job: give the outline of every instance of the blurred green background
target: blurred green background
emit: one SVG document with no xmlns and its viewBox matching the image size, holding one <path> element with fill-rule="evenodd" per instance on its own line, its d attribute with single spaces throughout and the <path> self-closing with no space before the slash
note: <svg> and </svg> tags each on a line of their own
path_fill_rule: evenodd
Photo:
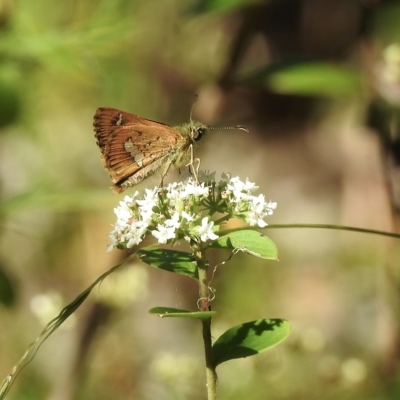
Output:
<svg viewBox="0 0 400 400">
<path fill-rule="evenodd" d="M 4 379 L 47 322 L 100 275 L 127 255 L 120 251 L 106 252 L 107 236 L 115 220 L 113 210 L 122 196 L 113 195 L 93 134 L 92 119 L 97 106 L 110 106 L 173 125 L 187 122 L 195 93 L 194 118 L 212 126 L 243 124 L 251 131 L 212 131 L 197 150 L 202 169 L 231 173 L 258 183 L 266 198 L 279 204 L 269 223 L 330 223 L 399 232 L 400 186 L 399 106 L 400 102 L 400 6 L 397 1 L 371 0 L 207 0 L 79 0 L 66 1 L 34 0 L 0 0 L 0 379 Z M 213 322 L 214 338 L 234 324 L 261 318 L 286 318 L 292 323 L 292 334 L 286 342 L 259 356 L 225 363 L 219 369 L 219 397 L 228 400 L 251 399 L 398 399 L 400 391 L 399 364 L 399 277 L 400 243 L 394 239 L 337 231 L 298 229 L 271 229 L 265 233 L 278 245 L 280 262 L 262 262 L 241 254 L 219 269 L 213 284 L 217 290 L 213 308 L 219 312 Z M 196 309 L 197 287 L 190 280 L 136 263 L 106 279 L 71 319 L 46 341 L 32 362 L 20 373 L 7 399 L 204 399 L 205 395 L 201 333 L 196 321 L 161 320 L 146 313 L 154 305 Z M 176 171 L 168 174 L 167 182 L 180 178 Z M 141 188 L 158 184 L 157 179 L 149 180 Z M 215 254 L 214 264 L 229 257 Z"/>
</svg>

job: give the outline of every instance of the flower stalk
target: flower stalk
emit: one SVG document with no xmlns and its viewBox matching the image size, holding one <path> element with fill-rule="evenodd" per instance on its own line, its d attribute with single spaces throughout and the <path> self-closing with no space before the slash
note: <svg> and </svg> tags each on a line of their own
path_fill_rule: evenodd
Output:
<svg viewBox="0 0 400 400">
<path fill-rule="evenodd" d="M 211 318 L 208 318 L 201 320 L 202 326 L 203 346 L 204 344 L 206 371 L 206 380 L 208 400 L 216 400 L 217 376 L 213 356 L 211 326 Z M 199 281 L 199 307 L 201 311 L 211 311 L 211 308 L 209 298 L 209 289 L 207 275 L 208 264 L 206 259 L 206 255 L 201 244 L 195 244 L 194 242 L 193 249 L 198 269 Z"/>
</svg>

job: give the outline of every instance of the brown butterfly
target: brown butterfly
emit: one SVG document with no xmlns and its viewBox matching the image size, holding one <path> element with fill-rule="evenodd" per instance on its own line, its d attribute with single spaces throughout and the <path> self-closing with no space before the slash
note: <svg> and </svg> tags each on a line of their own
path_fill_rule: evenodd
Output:
<svg viewBox="0 0 400 400">
<path fill-rule="evenodd" d="M 193 166 L 193 146 L 195 142 L 201 139 L 208 129 L 213 129 L 199 122 L 191 121 L 175 128 L 165 124 L 112 108 L 102 107 L 97 109 L 93 122 L 96 140 L 101 152 L 103 165 L 110 175 L 113 184 L 112 188 L 116 193 L 120 193 L 126 189 L 139 183 L 151 175 L 159 171 L 162 175 L 160 186 L 162 186 L 163 180 L 171 166 L 179 168 L 185 166 Z M 249 131 L 242 126 L 231 127 L 219 129 L 239 129 Z M 195 169 L 192 170 L 197 180 Z"/>
</svg>

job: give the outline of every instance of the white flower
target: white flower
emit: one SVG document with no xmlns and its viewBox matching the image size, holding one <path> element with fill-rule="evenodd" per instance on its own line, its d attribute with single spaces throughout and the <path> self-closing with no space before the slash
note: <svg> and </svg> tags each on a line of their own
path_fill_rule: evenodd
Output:
<svg viewBox="0 0 400 400">
<path fill-rule="evenodd" d="M 140 243 L 142 239 L 141 238 L 137 233 L 132 231 L 132 232 L 127 233 L 124 238 L 124 239 L 126 242 L 126 246 L 127 248 L 131 248 L 135 245 Z"/>
<path fill-rule="evenodd" d="M 263 194 L 258 195 L 257 197 L 253 196 L 250 203 L 252 204 L 254 212 L 260 214 L 264 212 L 264 209 L 266 205 L 265 202 L 265 198 Z"/>
<path fill-rule="evenodd" d="M 241 189 L 243 185 L 242 185 L 243 183 L 241 182 L 239 177 L 233 177 L 228 181 L 227 188 L 228 190 L 232 191 L 239 190 Z"/>
<path fill-rule="evenodd" d="M 182 213 L 181 213 L 183 218 L 184 218 L 189 222 L 193 221 L 195 216 L 188 213 L 184 211 L 182 211 Z"/>
<path fill-rule="evenodd" d="M 182 191 L 180 193 L 180 197 L 181 199 L 185 199 L 192 195 L 193 196 L 207 196 L 209 192 L 209 190 L 208 186 L 206 186 L 204 182 L 200 184 L 190 180 L 184 187 Z"/>
<path fill-rule="evenodd" d="M 175 236 L 175 228 L 173 227 L 168 227 L 161 224 L 157 225 L 157 230 L 152 230 L 152 235 L 157 239 L 159 243 L 164 244 L 166 244 L 169 239 L 173 239 Z"/>
<path fill-rule="evenodd" d="M 245 200 L 249 199 L 251 190 L 255 188 L 256 188 L 255 184 L 246 179 L 246 183 L 242 182 L 239 178 L 240 177 L 235 177 L 230 179 L 230 180 L 227 184 L 227 189 L 228 193 L 231 192 L 235 201 Z"/>
<path fill-rule="evenodd" d="M 200 236 L 201 241 L 205 242 L 209 239 L 212 240 L 216 240 L 218 237 L 213 231 L 214 222 L 212 221 L 208 222 L 208 216 L 207 216 L 202 219 L 201 226 L 196 226 L 196 230 Z"/>
<path fill-rule="evenodd" d="M 132 212 L 130 207 L 134 204 L 134 198 L 138 193 L 137 191 L 132 197 L 126 196 L 125 196 L 124 200 L 123 200 L 119 202 L 119 206 L 116 208 L 114 208 L 114 213 L 115 213 L 117 217 L 117 221 L 123 222 L 132 217 Z"/>
<path fill-rule="evenodd" d="M 267 226 L 267 223 L 255 213 L 254 212 L 250 212 L 247 217 L 246 220 L 246 221 L 250 226 L 254 226 L 258 225 L 261 228 Z"/>
<path fill-rule="evenodd" d="M 180 227 L 180 223 L 179 220 L 180 216 L 178 212 L 175 212 L 172 218 L 168 219 L 164 221 L 165 226 L 175 228 L 173 229 L 177 229 Z"/>
<path fill-rule="evenodd" d="M 116 232 L 114 229 L 108 236 L 111 242 L 107 248 L 107 250 L 105 251 L 109 252 L 115 247 L 119 244 L 118 238 L 116 234 Z"/>
<path fill-rule="evenodd" d="M 173 203 L 171 204 L 175 204 L 176 201 L 180 199 L 180 185 L 176 182 L 174 182 L 170 184 L 165 188 L 167 199 L 168 199 Z"/>
<path fill-rule="evenodd" d="M 275 210 L 277 206 L 277 203 L 275 202 L 268 202 L 266 206 L 267 212 L 268 215 L 272 215 L 273 214 L 273 210 Z"/>
<path fill-rule="evenodd" d="M 255 185 L 255 183 L 249 181 L 247 177 L 246 180 L 246 181 L 243 186 L 244 190 L 252 192 L 250 191 L 252 191 L 259 188 L 259 187 Z"/>
<path fill-rule="evenodd" d="M 208 196 L 209 194 L 209 187 L 205 185 L 205 183 L 204 182 L 197 186 L 197 190 L 195 194 L 195 195 L 202 196 Z"/>
<path fill-rule="evenodd" d="M 263 219 L 265 216 L 273 214 L 273 211 L 277 206 L 276 202 L 270 202 L 266 203 L 264 195 L 260 194 L 259 196 L 251 196 L 249 203 L 249 212 L 247 216 L 246 221 L 252 226 L 257 225 L 262 228 L 268 225 Z"/>
<path fill-rule="evenodd" d="M 136 200 L 136 203 L 139 205 L 141 213 L 146 213 L 144 214 L 152 213 L 153 208 L 157 203 L 158 200 L 157 195 L 158 191 L 158 187 L 157 187 L 152 190 L 146 189 L 145 190 L 146 194 L 145 195 L 143 199 L 144 200 Z"/>
<path fill-rule="evenodd" d="M 245 182 L 241 181 L 239 177 L 234 177 L 229 179 L 227 183 L 227 189 L 232 192 L 234 193 L 238 193 L 249 194 L 256 189 L 258 189 L 258 186 L 257 186 L 247 178 Z"/>
</svg>

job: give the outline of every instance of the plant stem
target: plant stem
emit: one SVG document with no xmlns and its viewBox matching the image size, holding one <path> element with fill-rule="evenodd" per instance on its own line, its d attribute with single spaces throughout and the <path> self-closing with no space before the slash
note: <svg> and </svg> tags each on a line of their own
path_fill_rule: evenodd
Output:
<svg viewBox="0 0 400 400">
<path fill-rule="evenodd" d="M 208 400 L 216 400 L 217 398 L 216 390 L 217 382 L 217 376 L 213 360 L 212 351 L 211 325 L 211 318 L 204 320 L 202 322 L 203 329 L 202 329 L 204 345 L 205 350 L 206 368 L 207 393 Z"/>
<path fill-rule="evenodd" d="M 202 329 L 204 348 L 205 352 L 206 370 L 207 394 L 208 400 L 217 400 L 216 394 L 217 376 L 213 359 L 211 328 L 211 318 L 202 321 Z M 200 307 L 202 311 L 210 311 L 211 308 L 209 304 L 209 292 L 207 276 L 207 262 L 205 256 L 205 252 L 201 247 L 201 245 L 195 245 L 195 252 L 194 252 L 198 268 L 199 284 Z"/>
</svg>

